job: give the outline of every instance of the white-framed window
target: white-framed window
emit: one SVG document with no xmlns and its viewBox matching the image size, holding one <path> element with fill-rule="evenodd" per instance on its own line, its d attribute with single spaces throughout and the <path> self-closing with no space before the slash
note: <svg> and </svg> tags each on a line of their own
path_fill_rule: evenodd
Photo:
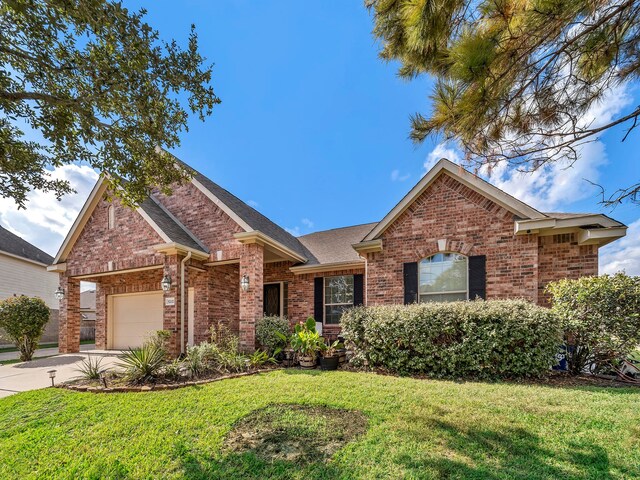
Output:
<svg viewBox="0 0 640 480">
<path fill-rule="evenodd" d="M 115 226 L 115 210 L 113 205 L 108 206 L 108 229 L 113 229 Z"/>
<path fill-rule="evenodd" d="M 343 312 L 347 309 L 353 307 L 354 303 L 354 275 L 346 275 L 342 276 L 333 276 L 324 278 L 324 324 L 339 324 Z"/>
<path fill-rule="evenodd" d="M 468 258 L 462 254 L 452 253 L 439 253 L 421 260 L 418 265 L 418 290 L 420 302 L 439 301 L 445 301 L 468 300 Z"/>
</svg>

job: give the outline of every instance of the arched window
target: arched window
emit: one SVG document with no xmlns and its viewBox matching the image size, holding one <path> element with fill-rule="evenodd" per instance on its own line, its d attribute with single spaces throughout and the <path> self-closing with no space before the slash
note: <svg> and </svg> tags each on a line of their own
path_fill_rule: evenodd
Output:
<svg viewBox="0 0 640 480">
<path fill-rule="evenodd" d="M 418 270 L 419 280 L 419 302 L 438 301 L 449 301 L 464 300 L 468 299 L 468 264 L 466 256 L 456 253 L 438 253 L 419 262 Z"/>
<path fill-rule="evenodd" d="M 111 205 L 108 208 L 108 229 L 113 229 L 115 226 L 115 214 L 114 207 L 115 206 Z"/>
</svg>

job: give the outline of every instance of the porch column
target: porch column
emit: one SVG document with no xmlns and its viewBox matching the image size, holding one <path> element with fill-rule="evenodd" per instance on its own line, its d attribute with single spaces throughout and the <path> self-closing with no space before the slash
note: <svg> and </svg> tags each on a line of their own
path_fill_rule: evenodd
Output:
<svg viewBox="0 0 640 480">
<path fill-rule="evenodd" d="M 105 288 L 100 283 L 96 283 L 96 297 L 95 312 L 96 316 L 95 323 L 95 339 L 96 349 L 102 350 L 107 349 L 107 321 L 106 298 Z"/>
<path fill-rule="evenodd" d="M 239 337 L 241 350 L 245 352 L 253 352 L 255 349 L 255 328 L 256 320 L 262 317 L 263 311 L 263 267 L 264 253 L 263 246 L 256 243 L 250 244 L 243 244 L 240 255 L 239 283 L 245 274 L 249 280 L 249 287 L 247 292 L 240 289 L 239 321 Z"/>
<path fill-rule="evenodd" d="M 59 353 L 74 353 L 80 351 L 80 326 L 81 322 L 80 303 L 80 281 L 76 279 L 68 277 L 62 272 L 60 275 L 60 285 L 64 291 L 64 298 L 60 301 L 59 316 Z"/>
<path fill-rule="evenodd" d="M 163 329 L 172 333 L 169 343 L 170 354 L 176 357 L 180 354 L 180 337 L 181 333 L 180 328 L 180 312 L 181 290 L 181 274 L 180 263 L 183 257 L 178 255 L 166 255 L 165 260 L 163 275 L 168 275 L 171 280 L 171 288 L 167 291 L 163 291 Z M 185 319 L 185 346 L 186 344 L 186 321 Z M 185 267 L 185 277 L 187 277 L 187 270 Z"/>
</svg>

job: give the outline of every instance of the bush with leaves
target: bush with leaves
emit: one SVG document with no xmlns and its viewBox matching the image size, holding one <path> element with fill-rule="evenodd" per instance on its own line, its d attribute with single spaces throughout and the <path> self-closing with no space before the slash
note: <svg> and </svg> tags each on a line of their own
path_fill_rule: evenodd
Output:
<svg viewBox="0 0 640 480">
<path fill-rule="evenodd" d="M 266 316 L 256 322 L 256 339 L 261 346 L 271 355 L 275 355 L 281 350 L 285 348 L 287 344 L 287 338 L 290 334 L 290 325 L 287 317 L 273 316 Z"/>
<path fill-rule="evenodd" d="M 42 299 L 22 295 L 17 297 L 12 297 L 0 302 L 0 329 L 4 330 L 6 337 L 13 343 L 14 343 L 19 351 L 21 361 L 28 361 L 32 359 L 33 354 L 38 347 L 38 343 L 44 331 L 50 316 L 50 310 Z"/>
<path fill-rule="evenodd" d="M 149 342 L 143 344 L 141 348 L 129 349 L 118 356 L 119 361 L 116 366 L 122 368 L 124 377 L 128 381 L 132 383 L 142 383 L 156 379 L 160 374 L 163 368 L 166 364 L 165 357 L 166 352 L 156 344 Z"/>
<path fill-rule="evenodd" d="M 81 362 L 80 366 L 75 369 L 79 373 L 78 378 L 85 380 L 100 380 L 100 374 L 105 370 L 102 366 L 103 357 L 92 357 L 89 353 L 86 358 Z"/>
<path fill-rule="evenodd" d="M 372 367 L 380 367 L 402 374 L 426 374 L 436 377 L 510 378 L 538 376 L 548 371 L 554 362 L 558 346 L 561 341 L 561 331 L 551 311 L 522 300 L 477 300 L 468 302 L 430 303 L 407 305 L 356 307 L 345 312 L 341 318 L 342 334 L 348 347 L 354 350 L 353 361 L 367 364 Z"/>
<path fill-rule="evenodd" d="M 640 343 L 640 278 L 618 273 L 612 276 L 607 275 L 580 278 L 576 280 L 562 280 L 550 283 L 546 288 L 552 297 L 552 308 L 563 327 L 568 369 L 572 374 L 578 374 L 586 369 L 597 369 L 607 367 L 611 364 L 630 355 Z"/>
</svg>

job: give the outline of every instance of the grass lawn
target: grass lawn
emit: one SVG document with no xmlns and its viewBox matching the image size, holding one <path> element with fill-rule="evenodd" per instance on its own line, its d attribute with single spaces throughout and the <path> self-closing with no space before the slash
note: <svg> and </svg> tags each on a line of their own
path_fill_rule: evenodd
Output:
<svg viewBox="0 0 640 480">
<path fill-rule="evenodd" d="M 419 380 L 344 372 L 304 372 L 291 369 L 165 392 L 105 394 L 81 393 L 52 389 L 23 393 L 0 400 L 0 478 L 215 478 L 226 479 L 265 478 L 347 478 L 607 479 L 640 478 L 640 388 L 560 387 Z M 267 425 L 275 432 L 262 432 L 262 439 L 290 437 L 328 439 L 350 435 L 345 446 L 341 446 L 328 461 L 291 462 L 281 457 L 270 461 L 263 450 L 229 448 L 228 438 L 243 440 L 239 427 L 255 432 Z M 344 432 L 339 420 L 348 410 L 359 410 L 360 431 Z M 328 430 L 317 416 L 304 417 L 310 412 L 323 412 L 322 406 L 338 409 Z M 307 405 L 289 410 L 281 404 Z"/>
</svg>

